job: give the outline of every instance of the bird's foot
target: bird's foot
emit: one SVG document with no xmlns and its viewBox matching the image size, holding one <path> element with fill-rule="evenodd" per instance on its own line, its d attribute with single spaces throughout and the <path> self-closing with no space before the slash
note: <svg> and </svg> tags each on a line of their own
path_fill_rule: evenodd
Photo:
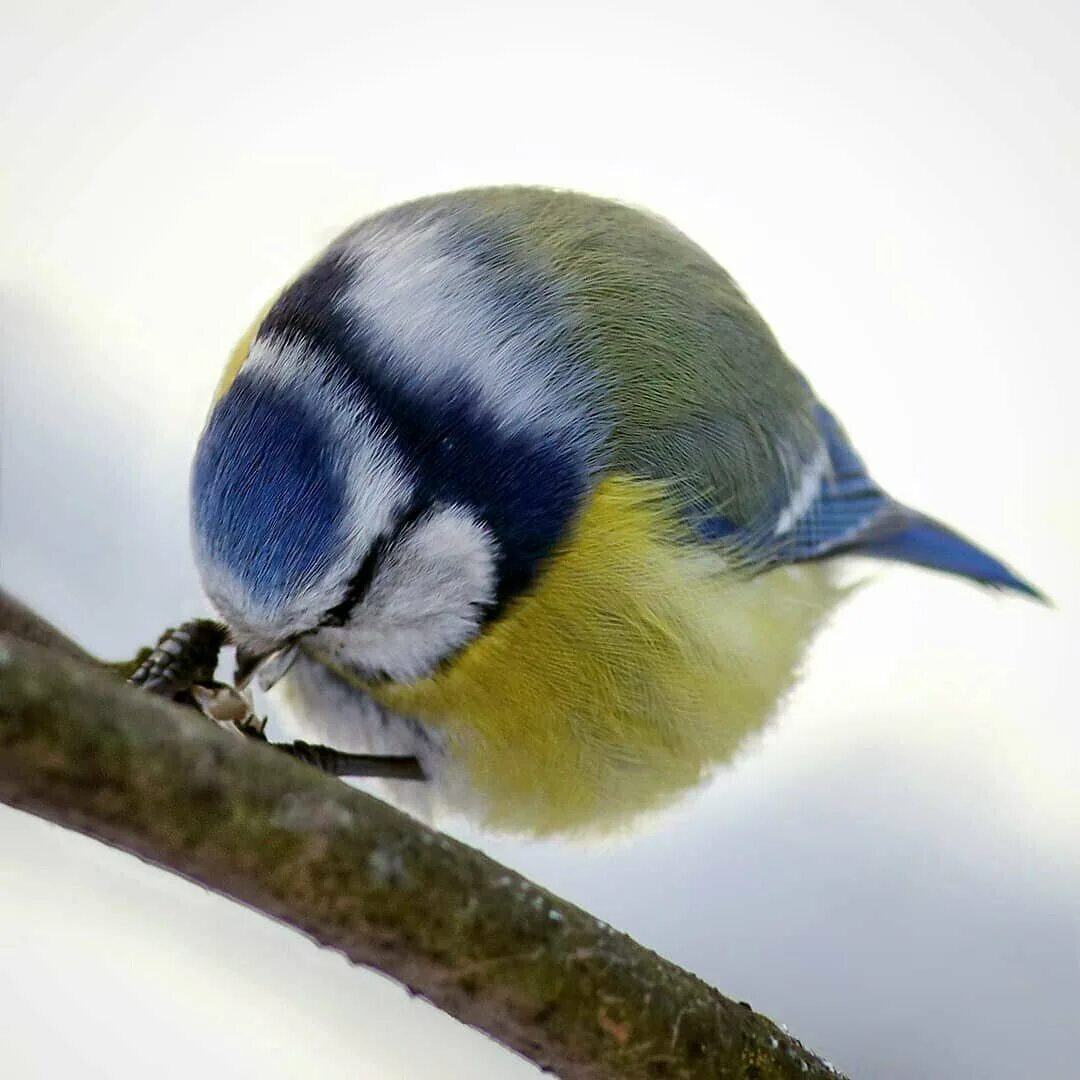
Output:
<svg viewBox="0 0 1080 1080">
<path fill-rule="evenodd" d="M 197 709 L 216 724 L 234 733 L 265 742 L 289 756 L 337 777 L 395 779 L 421 781 L 426 779 L 417 758 L 409 756 L 387 756 L 345 753 L 329 747 L 302 742 L 269 743 L 265 735 L 266 719 L 255 714 L 249 695 L 214 679 L 220 651 L 229 638 L 223 624 L 200 618 L 165 631 L 156 644 L 128 679 L 130 684 Z"/>
<path fill-rule="evenodd" d="M 312 765 L 329 775 L 352 778 L 372 778 L 423 781 L 427 778 L 417 758 L 410 755 L 383 755 L 357 754 L 340 751 L 330 747 L 298 741 L 290 744 L 278 743 L 272 745 L 295 759 Z"/>
<path fill-rule="evenodd" d="M 128 678 L 129 683 L 165 697 L 177 699 L 190 692 L 193 686 L 212 684 L 220 652 L 227 639 L 227 630 L 222 624 L 205 619 L 187 621 L 176 628 L 167 629 L 160 637 L 156 645 Z"/>
<path fill-rule="evenodd" d="M 130 684 L 197 709 L 221 727 L 239 734 L 263 738 L 266 721 L 255 714 L 248 699 L 233 687 L 214 679 L 220 653 L 229 636 L 223 624 L 205 618 L 186 622 L 163 633 L 154 647 L 127 680 Z"/>
</svg>

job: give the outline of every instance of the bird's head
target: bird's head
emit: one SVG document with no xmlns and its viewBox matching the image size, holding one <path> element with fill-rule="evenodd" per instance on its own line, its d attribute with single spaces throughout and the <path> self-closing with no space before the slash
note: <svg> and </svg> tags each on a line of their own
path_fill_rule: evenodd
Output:
<svg viewBox="0 0 1080 1080">
<path fill-rule="evenodd" d="M 423 483 L 417 463 L 408 461 L 390 427 L 358 402 L 352 409 L 323 408 L 304 393 L 252 372 L 243 372 L 215 408 L 199 446 L 193 472 L 193 528 L 198 561 L 207 593 L 226 621 L 240 654 L 254 659 L 302 640 L 361 675 L 406 681 L 420 677 L 474 636 L 499 597 L 499 540 L 478 508 L 440 497 Z"/>
<path fill-rule="evenodd" d="M 359 677 L 407 681 L 423 677 L 473 639 L 490 619 L 526 588 L 582 502 L 588 473 L 579 432 L 565 404 L 527 401 L 532 383 L 507 371 L 505 388 L 493 394 L 491 363 L 476 373 L 490 322 L 476 317 L 463 329 L 446 316 L 445 287 L 425 296 L 423 259 L 408 278 L 412 292 L 396 299 L 413 313 L 404 333 L 392 307 L 363 302 L 358 263 L 370 275 L 375 258 L 346 260 L 331 253 L 282 295 L 263 322 L 239 371 L 212 409 L 197 450 L 192 474 L 192 525 L 197 563 L 208 595 L 227 623 L 244 663 L 300 641 Z"/>
</svg>

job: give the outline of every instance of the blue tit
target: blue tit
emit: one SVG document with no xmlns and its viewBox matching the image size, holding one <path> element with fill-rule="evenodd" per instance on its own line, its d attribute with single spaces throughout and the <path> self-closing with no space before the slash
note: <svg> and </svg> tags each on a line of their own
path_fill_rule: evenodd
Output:
<svg viewBox="0 0 1080 1080">
<path fill-rule="evenodd" d="M 855 554 L 916 564 L 1035 597 L 1032 586 L 951 529 L 895 501 L 876 485 L 840 427 L 729 275 L 703 250 L 659 217 L 614 202 L 564 191 L 520 187 L 471 190 L 420 199 L 379 213 L 342 234 L 278 296 L 237 348 L 224 374 L 195 455 L 191 492 L 194 547 L 203 584 L 247 663 L 288 649 L 298 656 L 280 688 L 304 736 L 347 750 L 416 755 L 439 804 L 471 815 L 487 826 L 532 834 L 612 828 L 698 784 L 761 729 L 793 682 L 809 640 L 846 591 L 836 575 L 840 555 Z"/>
</svg>

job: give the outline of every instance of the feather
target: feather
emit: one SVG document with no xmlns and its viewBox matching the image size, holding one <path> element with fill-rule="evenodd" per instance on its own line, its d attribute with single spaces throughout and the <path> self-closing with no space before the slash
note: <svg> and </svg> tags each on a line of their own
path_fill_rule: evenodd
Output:
<svg viewBox="0 0 1080 1080">
<path fill-rule="evenodd" d="M 829 467 L 819 475 L 815 464 L 805 466 L 807 482 L 817 481 L 817 496 L 806 502 L 804 485 L 797 489 L 793 500 L 775 516 L 774 542 L 759 558 L 763 565 L 801 562 L 849 554 L 899 561 L 960 576 L 987 586 L 1014 591 L 1045 602 L 1043 595 L 1004 564 L 945 525 L 894 500 L 875 483 L 838 422 L 823 405 L 816 408 L 818 424 Z M 790 509 L 805 501 L 801 513 L 793 515 Z"/>
</svg>

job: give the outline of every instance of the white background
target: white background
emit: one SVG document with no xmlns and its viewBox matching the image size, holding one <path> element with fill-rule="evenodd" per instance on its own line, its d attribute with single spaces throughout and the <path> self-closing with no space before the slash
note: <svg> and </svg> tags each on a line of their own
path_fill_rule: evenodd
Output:
<svg viewBox="0 0 1080 1080">
<path fill-rule="evenodd" d="M 674 220 L 736 275 L 890 490 L 986 543 L 1053 596 L 1052 610 L 914 570 L 888 567 L 841 611 L 814 650 L 805 679 L 766 738 L 705 790 L 621 845 L 526 844 L 459 833 L 781 1022 L 856 1078 L 1074 1076 L 1080 988 L 1080 815 L 1075 667 L 1080 662 L 1077 347 L 1080 8 L 1066 3 L 750 3 L 338 4 L 47 2 L 5 6 L 0 43 L 0 342 L 3 400 L 0 488 L 0 580 L 103 656 L 124 657 L 166 625 L 203 610 L 187 547 L 185 473 L 221 361 L 264 300 L 351 220 L 406 196 L 475 183 L 520 181 L 572 186 L 645 204 Z M 73 835 L 7 810 L 0 820 L 0 1071 L 6 1077 L 526 1077 L 532 1069 L 383 980 L 236 906 Z"/>
</svg>

